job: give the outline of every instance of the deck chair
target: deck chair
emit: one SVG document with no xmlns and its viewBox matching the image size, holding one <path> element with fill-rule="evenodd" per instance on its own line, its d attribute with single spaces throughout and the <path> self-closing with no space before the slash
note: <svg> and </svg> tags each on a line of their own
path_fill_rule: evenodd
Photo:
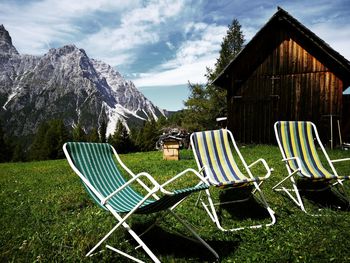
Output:
<svg viewBox="0 0 350 263">
<path fill-rule="evenodd" d="M 192 148 L 198 168 L 208 183 L 218 189 L 223 189 L 249 186 L 253 186 L 253 195 L 258 191 L 261 202 L 267 210 L 271 218 L 271 222 L 265 225 L 270 226 L 276 222 L 274 212 L 269 206 L 260 188 L 261 183 L 270 176 L 271 170 L 264 159 L 260 159 L 249 165 L 247 165 L 236 144 L 232 134 L 229 130 L 225 129 L 198 132 L 192 133 L 190 139 Z M 229 229 L 223 227 L 219 220 L 215 206 L 221 205 L 224 203 L 214 203 L 211 195 L 209 189 L 205 189 L 206 197 L 203 201 L 202 195 L 200 195 L 200 201 L 211 219 L 221 231 L 238 231 L 247 227 L 237 227 Z M 259 163 L 263 164 L 266 170 L 265 176 L 261 177 L 254 177 L 249 169 Z M 243 166 L 245 173 L 239 168 L 236 162 L 231 149 L 230 140 Z M 250 198 L 225 202 L 225 204 L 229 203 L 240 202 L 248 200 Z M 264 226 L 260 224 L 258 225 L 247 226 L 250 228 L 258 228 Z"/>
<path fill-rule="evenodd" d="M 69 142 L 64 144 L 63 149 L 66 157 L 71 167 L 80 178 L 89 194 L 96 203 L 102 208 L 111 212 L 118 222 L 85 256 L 89 256 L 117 229 L 121 226 L 124 227 L 135 240 L 144 250 L 154 262 L 160 262 L 159 260 L 143 241 L 140 235 L 136 234 L 126 222 L 133 214 L 146 214 L 165 211 L 172 215 L 192 233 L 196 240 L 203 244 L 218 259 L 218 254 L 203 240 L 199 236 L 184 220 L 174 213 L 173 209 L 185 198 L 193 192 L 199 191 L 209 188 L 202 176 L 193 169 L 188 169 L 178 174 L 166 182 L 160 185 L 152 176 L 144 172 L 135 175 L 121 160 L 116 151 L 111 145 L 104 143 L 87 143 Z M 172 191 L 166 190 L 165 187 L 180 177 L 192 172 L 200 178 L 200 183 L 195 186 L 183 189 Z M 142 261 L 116 248 L 106 245 L 106 247 L 124 256 L 137 262 L 142 262 Z M 122 174 L 116 164 L 115 160 L 129 176 L 132 179 L 127 180 Z M 137 184 L 147 192 L 144 196 L 142 194 L 139 187 L 136 191 L 134 184 Z"/>
<path fill-rule="evenodd" d="M 333 165 L 333 163 L 350 160 L 350 158 L 344 159 L 330 160 L 330 159 L 321 142 L 316 127 L 312 122 L 280 121 L 274 124 L 275 135 L 282 157 L 288 172 L 286 177 L 273 187 L 274 190 L 279 191 L 284 191 L 303 212 L 307 213 L 301 197 L 299 191 L 296 180 L 299 179 L 306 180 L 312 183 L 325 183 L 326 187 L 318 190 L 324 190 L 332 186 L 339 185 L 342 189 L 343 194 L 346 196 L 343 186 L 343 181 L 350 178 L 347 176 L 339 176 Z M 318 154 L 315 142 L 317 143 L 320 148 L 322 153 L 325 157 L 325 161 L 331 170 L 325 168 Z M 283 185 L 290 179 L 293 189 L 287 188 Z"/>
</svg>

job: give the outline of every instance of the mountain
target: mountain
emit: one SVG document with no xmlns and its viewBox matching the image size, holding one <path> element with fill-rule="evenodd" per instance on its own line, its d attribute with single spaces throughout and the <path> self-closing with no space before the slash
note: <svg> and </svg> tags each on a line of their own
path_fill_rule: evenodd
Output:
<svg viewBox="0 0 350 263">
<path fill-rule="evenodd" d="M 156 119 L 160 116 L 165 116 L 165 112 L 157 107 L 140 92 L 131 81 L 125 80 L 120 73 L 107 64 L 103 62 L 89 58 L 84 50 L 71 45 L 50 49 L 44 56 L 21 55 L 12 44 L 12 40 L 8 32 L 3 25 L 0 25 L 0 117 L 4 129 L 7 133 L 17 136 L 25 136 L 34 134 L 41 123 L 46 120 L 57 119 L 63 119 L 65 124 L 72 127 L 78 123 L 87 131 L 98 127 L 102 121 L 107 121 L 107 134 L 113 133 L 118 119 L 128 128 L 152 117 Z"/>
</svg>

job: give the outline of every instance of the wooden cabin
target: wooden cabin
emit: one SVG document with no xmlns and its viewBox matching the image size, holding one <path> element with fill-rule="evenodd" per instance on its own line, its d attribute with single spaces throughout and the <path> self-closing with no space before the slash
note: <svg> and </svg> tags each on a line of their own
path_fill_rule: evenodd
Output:
<svg viewBox="0 0 350 263">
<path fill-rule="evenodd" d="M 336 122 L 337 118 L 341 120 L 343 126 L 349 123 L 350 117 L 343 114 L 343 91 L 350 86 L 350 62 L 347 60 L 289 14 L 279 7 L 278 10 L 272 17 L 220 74 L 213 83 L 218 86 L 227 89 L 228 115 L 228 127 L 233 133 L 237 140 L 246 143 L 275 143 L 273 124 L 278 120 L 309 120 L 314 122 L 318 127 L 321 138 L 326 143 L 329 139 L 329 122 L 331 114 L 335 122 L 333 128 L 337 127 Z M 335 129 L 333 134 L 337 134 Z"/>
</svg>

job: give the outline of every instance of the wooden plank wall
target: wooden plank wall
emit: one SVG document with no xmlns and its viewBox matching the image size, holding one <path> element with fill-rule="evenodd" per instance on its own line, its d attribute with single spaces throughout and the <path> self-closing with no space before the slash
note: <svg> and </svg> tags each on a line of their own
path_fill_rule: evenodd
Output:
<svg viewBox="0 0 350 263">
<path fill-rule="evenodd" d="M 350 143 L 350 95 L 343 95 L 343 107 L 342 126 L 342 136 L 343 142 L 345 142 Z"/>
<path fill-rule="evenodd" d="M 322 121 L 326 115 L 332 114 L 340 116 L 342 108 L 342 93 L 343 87 L 342 81 L 338 78 L 323 64 L 285 33 L 280 32 L 280 44 L 270 54 L 256 69 L 242 85 L 236 94 L 232 94 L 229 100 L 229 121 L 229 127 L 236 135 L 238 141 L 249 143 L 253 142 L 260 143 L 274 143 L 273 125 L 276 120 L 309 120 L 320 126 L 319 131 L 322 138 L 326 138 L 327 134 L 327 122 Z"/>
</svg>

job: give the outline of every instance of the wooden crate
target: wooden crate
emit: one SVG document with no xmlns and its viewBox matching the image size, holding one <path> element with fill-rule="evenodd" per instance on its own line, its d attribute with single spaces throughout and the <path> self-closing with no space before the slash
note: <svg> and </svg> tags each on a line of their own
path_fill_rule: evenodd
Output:
<svg viewBox="0 0 350 263">
<path fill-rule="evenodd" d="M 166 160 L 179 160 L 179 142 L 174 140 L 175 141 L 171 140 L 172 141 L 166 141 L 164 142 L 163 151 L 163 159 Z"/>
</svg>

